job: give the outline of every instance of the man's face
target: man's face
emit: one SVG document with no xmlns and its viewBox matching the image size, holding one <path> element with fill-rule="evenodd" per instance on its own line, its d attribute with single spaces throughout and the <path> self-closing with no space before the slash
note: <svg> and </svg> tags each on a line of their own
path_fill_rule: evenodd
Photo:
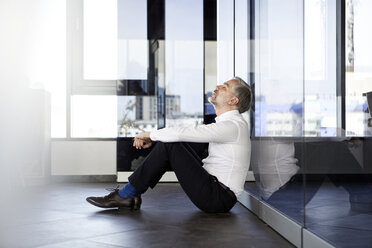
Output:
<svg viewBox="0 0 372 248">
<path fill-rule="evenodd" d="M 219 107 L 225 105 L 231 105 L 232 103 L 231 101 L 236 97 L 234 94 L 233 90 L 233 86 L 240 84 L 235 80 L 230 80 L 221 85 L 217 85 L 216 88 L 209 99 L 209 100 L 214 106 Z"/>
</svg>

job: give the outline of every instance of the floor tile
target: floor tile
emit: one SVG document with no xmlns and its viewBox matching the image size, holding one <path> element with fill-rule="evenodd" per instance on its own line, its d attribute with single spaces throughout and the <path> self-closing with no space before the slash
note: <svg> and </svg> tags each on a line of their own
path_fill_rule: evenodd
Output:
<svg viewBox="0 0 372 248">
<path fill-rule="evenodd" d="M 91 205 L 84 200 L 88 196 L 102 196 L 109 193 L 105 188 L 115 187 L 116 183 L 69 183 L 65 184 L 52 184 L 47 186 L 26 188 L 24 194 L 16 205 L 9 209 L 9 217 L 0 224 L 0 247 L 12 248 L 45 247 L 59 248 L 64 247 L 101 247 L 105 248 L 118 247 L 236 247 L 293 247 L 291 244 L 270 228 L 244 207 L 238 203 L 229 213 L 221 214 L 207 214 L 195 207 L 177 183 L 166 183 L 157 185 L 154 189 L 150 189 L 143 196 L 143 203 L 139 211 L 109 209 L 101 209 Z"/>
</svg>

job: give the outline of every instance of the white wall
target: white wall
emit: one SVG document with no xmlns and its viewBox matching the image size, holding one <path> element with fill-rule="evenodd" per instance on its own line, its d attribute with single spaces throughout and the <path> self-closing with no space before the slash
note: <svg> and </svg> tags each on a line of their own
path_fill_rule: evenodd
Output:
<svg viewBox="0 0 372 248">
<path fill-rule="evenodd" d="M 116 140 L 108 141 L 98 141 L 74 140 L 76 141 L 68 140 L 53 140 L 52 143 L 51 155 L 52 165 L 52 175 L 116 175 Z"/>
</svg>

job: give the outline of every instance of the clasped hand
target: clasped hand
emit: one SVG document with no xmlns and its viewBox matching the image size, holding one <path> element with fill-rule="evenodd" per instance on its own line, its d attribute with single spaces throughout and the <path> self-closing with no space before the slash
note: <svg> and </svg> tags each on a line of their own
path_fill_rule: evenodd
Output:
<svg viewBox="0 0 372 248">
<path fill-rule="evenodd" d="M 133 146 L 137 149 L 147 148 L 151 146 L 152 144 L 152 140 L 150 138 L 150 132 L 145 132 L 138 135 L 134 138 Z"/>
</svg>

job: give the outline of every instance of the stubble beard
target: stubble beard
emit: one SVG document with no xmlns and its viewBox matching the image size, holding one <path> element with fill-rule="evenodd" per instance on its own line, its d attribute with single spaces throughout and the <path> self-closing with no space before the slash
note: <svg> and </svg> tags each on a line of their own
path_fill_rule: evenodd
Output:
<svg viewBox="0 0 372 248">
<path fill-rule="evenodd" d="M 209 98 L 208 96 L 208 102 L 214 105 L 216 104 L 216 103 L 215 99 L 216 101 L 215 97 L 214 100 L 211 95 Z"/>
</svg>

